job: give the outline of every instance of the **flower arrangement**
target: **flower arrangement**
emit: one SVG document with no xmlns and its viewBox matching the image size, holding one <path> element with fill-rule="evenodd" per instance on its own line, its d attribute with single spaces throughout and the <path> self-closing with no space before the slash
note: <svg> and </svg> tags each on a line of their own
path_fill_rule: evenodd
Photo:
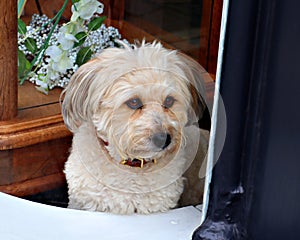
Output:
<svg viewBox="0 0 300 240">
<path fill-rule="evenodd" d="M 104 5 L 97 0 L 72 0 L 72 15 L 69 22 L 60 25 L 59 23 L 63 12 L 67 6 L 68 0 L 65 0 L 63 5 L 59 12 L 51 19 L 44 15 L 33 15 L 30 24 L 27 26 L 19 17 L 18 22 L 18 76 L 22 85 L 26 79 L 36 85 L 37 89 L 46 94 L 55 87 L 65 87 L 68 83 L 70 78 L 77 68 L 89 60 L 103 49 L 109 47 L 120 47 L 116 40 L 121 40 L 121 36 L 116 28 L 111 27 L 107 27 L 103 24 L 105 17 L 100 15 L 103 13 Z M 22 0 L 23 3 L 27 1 Z"/>
</svg>

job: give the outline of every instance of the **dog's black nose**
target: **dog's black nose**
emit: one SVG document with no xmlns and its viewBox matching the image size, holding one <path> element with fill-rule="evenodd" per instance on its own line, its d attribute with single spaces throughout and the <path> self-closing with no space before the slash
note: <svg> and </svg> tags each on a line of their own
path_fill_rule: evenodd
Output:
<svg viewBox="0 0 300 240">
<path fill-rule="evenodd" d="M 163 132 L 159 132 L 161 133 L 157 133 L 152 136 L 152 141 L 154 144 L 156 146 L 162 149 L 164 149 L 169 146 L 171 142 L 171 138 L 170 134 Z"/>
</svg>

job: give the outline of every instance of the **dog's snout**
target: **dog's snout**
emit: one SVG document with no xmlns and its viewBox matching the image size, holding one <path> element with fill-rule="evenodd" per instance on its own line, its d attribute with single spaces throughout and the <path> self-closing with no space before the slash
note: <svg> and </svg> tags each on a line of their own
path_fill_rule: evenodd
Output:
<svg viewBox="0 0 300 240">
<path fill-rule="evenodd" d="M 161 132 L 159 133 L 157 133 L 152 136 L 152 141 L 156 147 L 158 147 L 162 149 L 164 149 L 170 145 L 171 141 L 171 137 L 169 133 Z"/>
</svg>

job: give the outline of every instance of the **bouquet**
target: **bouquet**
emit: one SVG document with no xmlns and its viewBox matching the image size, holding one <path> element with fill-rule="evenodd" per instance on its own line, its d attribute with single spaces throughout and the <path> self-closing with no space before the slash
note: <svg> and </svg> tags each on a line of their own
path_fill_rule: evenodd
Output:
<svg viewBox="0 0 300 240">
<path fill-rule="evenodd" d="M 68 84 L 69 80 L 78 67 L 92 58 L 103 49 L 110 47 L 121 47 L 117 42 L 121 40 L 121 36 L 118 29 L 110 26 L 106 27 L 104 24 L 105 17 L 100 15 L 103 13 L 104 5 L 97 0 L 73 0 L 71 11 L 72 15 L 69 22 L 60 25 L 61 16 L 67 5 L 68 0 L 65 0 L 63 5 L 59 12 L 51 19 L 44 15 L 33 15 L 30 24 L 27 26 L 19 17 L 18 22 L 18 75 L 21 85 L 27 80 L 35 84 L 37 89 L 46 94 L 55 87 L 64 87 Z M 123 41 L 128 44 L 126 40 Z"/>
</svg>

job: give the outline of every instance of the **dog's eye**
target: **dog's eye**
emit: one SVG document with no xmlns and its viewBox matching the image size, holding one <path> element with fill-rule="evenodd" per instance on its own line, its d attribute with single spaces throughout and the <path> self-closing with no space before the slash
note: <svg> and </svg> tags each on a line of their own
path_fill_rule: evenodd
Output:
<svg viewBox="0 0 300 240">
<path fill-rule="evenodd" d="M 143 105 L 142 101 L 138 98 L 134 98 L 132 99 L 131 99 L 125 102 L 128 107 L 132 109 L 138 109 L 142 107 L 143 107 Z"/>
<path fill-rule="evenodd" d="M 167 108 L 171 108 L 173 105 L 174 104 L 175 100 L 172 96 L 168 96 L 165 100 L 163 104 L 163 107 Z"/>
</svg>

